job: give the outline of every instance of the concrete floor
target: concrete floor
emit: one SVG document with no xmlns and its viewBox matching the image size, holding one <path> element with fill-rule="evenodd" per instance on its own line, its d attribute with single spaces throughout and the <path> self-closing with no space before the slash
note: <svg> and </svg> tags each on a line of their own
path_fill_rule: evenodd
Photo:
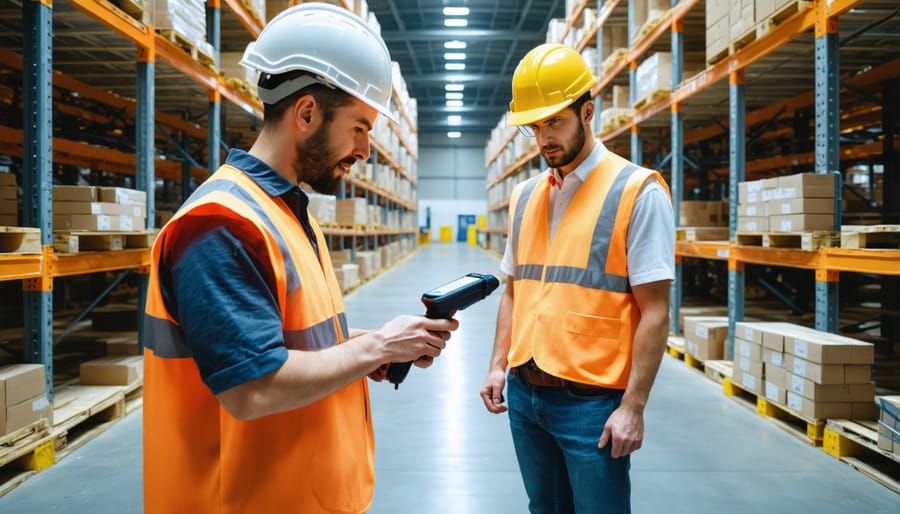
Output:
<svg viewBox="0 0 900 514">
<path fill-rule="evenodd" d="M 632 457 L 633 503 L 635 513 L 733 513 L 897 514 L 900 510 L 900 496 L 818 449 L 805 445 L 770 422 L 722 394 L 721 387 L 667 355 L 661 369 L 646 414 L 645 446 Z M 387 384 L 372 384 L 371 391 L 376 437 L 376 491 L 370 514 L 510 514 L 527 512 L 527 499 L 518 474 L 506 416 L 486 413 L 478 395 L 487 367 L 500 291 L 459 315 L 461 326 L 442 357 L 428 370 L 414 368 L 398 392 Z M 0 512 L 9 514 L 78 513 L 133 513 L 142 511 L 141 412 L 137 411 L 58 463 L 30 479 L 0 499 Z M 423 313 L 419 298 L 424 290 L 447 282 L 467 272 L 498 273 L 498 259 L 479 249 L 460 244 L 428 245 L 348 296 L 346 301 L 351 327 L 374 328 L 398 313 Z"/>
</svg>

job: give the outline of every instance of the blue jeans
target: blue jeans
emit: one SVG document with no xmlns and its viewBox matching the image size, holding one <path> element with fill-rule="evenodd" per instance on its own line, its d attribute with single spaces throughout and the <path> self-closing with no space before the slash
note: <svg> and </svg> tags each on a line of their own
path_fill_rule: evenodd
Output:
<svg viewBox="0 0 900 514">
<path fill-rule="evenodd" d="M 520 470 L 529 499 L 530 514 L 630 514 L 630 456 L 614 459 L 611 456 L 611 441 L 601 450 L 597 446 L 608 416 L 620 405 L 623 391 L 610 390 L 594 396 L 579 395 L 565 388 L 536 387 L 511 374 L 508 378 L 507 387 L 510 425 Z"/>
</svg>

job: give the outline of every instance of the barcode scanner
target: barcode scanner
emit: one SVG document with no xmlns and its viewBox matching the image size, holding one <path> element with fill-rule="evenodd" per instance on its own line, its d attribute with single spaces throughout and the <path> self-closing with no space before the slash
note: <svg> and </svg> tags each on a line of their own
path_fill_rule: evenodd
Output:
<svg viewBox="0 0 900 514">
<path fill-rule="evenodd" d="M 453 313 L 466 308 L 480 301 L 490 295 L 499 285 L 498 279 L 492 275 L 487 274 L 469 273 L 451 282 L 428 291 L 422 295 L 421 300 L 426 308 L 425 318 L 436 319 L 451 319 Z M 387 377 L 390 383 L 397 389 L 407 376 L 413 361 L 399 363 L 391 363 L 387 370 Z"/>
</svg>

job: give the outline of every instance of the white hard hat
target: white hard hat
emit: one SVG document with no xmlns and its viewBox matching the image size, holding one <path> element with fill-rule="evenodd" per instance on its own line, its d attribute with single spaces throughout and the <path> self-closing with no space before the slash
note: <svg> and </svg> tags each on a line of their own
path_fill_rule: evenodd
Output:
<svg viewBox="0 0 900 514">
<path fill-rule="evenodd" d="M 276 75 L 298 70 L 305 70 L 315 75 L 321 83 L 338 88 L 358 98 L 392 120 L 397 121 L 389 108 L 392 91 L 392 72 L 390 55 L 384 42 L 367 23 L 345 9 L 324 3 L 306 3 L 284 10 L 266 25 L 255 42 L 249 42 L 240 63 L 247 68 L 266 74 Z M 259 97 L 265 104 L 273 104 L 316 81 L 307 76 L 301 76 L 271 89 L 258 88 Z"/>
</svg>

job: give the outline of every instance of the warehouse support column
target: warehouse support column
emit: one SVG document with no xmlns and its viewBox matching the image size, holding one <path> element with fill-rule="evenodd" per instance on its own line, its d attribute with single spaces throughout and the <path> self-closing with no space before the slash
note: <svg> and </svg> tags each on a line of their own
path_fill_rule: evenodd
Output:
<svg viewBox="0 0 900 514">
<path fill-rule="evenodd" d="M 154 129 L 155 125 L 155 49 L 151 40 L 149 48 L 138 47 L 137 79 L 136 86 L 136 148 L 137 154 L 136 185 L 138 190 L 145 191 L 147 199 L 146 220 L 146 229 L 155 228 L 155 180 L 154 165 L 155 147 L 154 143 L 155 135 Z M 149 268 L 138 269 L 138 343 L 139 353 L 143 353 L 144 344 L 143 315 L 149 280 Z"/>
<path fill-rule="evenodd" d="M 631 128 L 631 161 L 640 166 L 642 165 L 642 153 L 639 128 L 638 124 L 633 124 Z M 636 101 L 637 81 L 637 68 L 638 64 L 636 60 L 629 63 L 629 107 L 633 109 Z"/>
<path fill-rule="evenodd" d="M 23 142 L 23 226 L 40 228 L 44 260 L 41 277 L 23 280 L 24 315 L 24 362 L 43 364 L 45 368 L 46 388 L 49 401 L 53 402 L 53 368 L 52 325 L 53 309 L 52 294 L 53 278 L 50 272 L 53 240 L 52 231 L 52 41 L 52 0 L 26 0 L 23 4 L 23 65 L 22 70 Z"/>
<path fill-rule="evenodd" d="M 220 167 L 221 116 L 221 93 L 217 90 L 209 90 L 208 119 L 208 141 L 207 145 L 208 155 L 208 171 L 210 175 Z M 215 66 L 220 68 L 221 0 L 207 0 L 207 40 L 213 47 Z"/>
<path fill-rule="evenodd" d="M 900 150 L 893 144 L 900 121 L 900 98 L 896 93 L 900 88 L 900 79 L 896 77 L 882 83 L 883 168 L 883 182 L 881 188 L 882 192 L 900 191 Z M 900 316 L 891 313 L 900 312 L 900 277 L 884 275 L 881 285 L 881 295 L 882 309 L 881 326 L 882 336 L 889 340 L 900 341 Z M 900 198 L 893 194 L 883 194 L 882 222 L 886 224 L 900 224 Z M 874 187 L 874 176 L 870 168 L 870 184 Z"/>
<path fill-rule="evenodd" d="M 839 168 L 839 130 L 840 126 L 839 111 L 839 67 L 838 24 L 837 19 L 829 17 L 827 0 L 816 0 L 815 5 L 816 18 L 815 31 L 815 173 L 820 174 L 835 173 L 835 230 L 841 230 L 841 178 Z M 835 333 L 838 331 L 839 290 L 837 273 L 817 273 L 815 290 L 816 296 L 816 317 L 815 326 L 817 330 Z"/>
<path fill-rule="evenodd" d="M 733 240 L 737 228 L 738 184 L 745 180 L 745 155 L 746 134 L 745 117 L 746 113 L 745 96 L 745 72 L 743 68 L 731 72 L 729 78 L 729 189 L 729 239 Z M 744 264 L 735 259 L 734 255 L 729 254 L 728 261 L 728 338 L 726 359 L 732 359 L 734 355 L 735 322 L 744 320 L 745 278 Z"/>
<path fill-rule="evenodd" d="M 680 205 L 683 195 L 684 146 L 682 112 L 682 106 L 680 102 L 673 102 L 671 108 L 671 191 L 674 213 L 674 227 L 680 226 Z M 670 331 L 676 335 L 680 334 L 679 323 L 682 298 L 683 265 L 680 257 L 676 256 L 675 261 L 675 279 L 670 287 Z M 671 37 L 672 57 L 672 85 L 673 91 L 678 87 L 681 81 L 683 66 L 683 19 L 673 21 Z M 673 0 L 673 7 L 679 1 Z"/>
</svg>

